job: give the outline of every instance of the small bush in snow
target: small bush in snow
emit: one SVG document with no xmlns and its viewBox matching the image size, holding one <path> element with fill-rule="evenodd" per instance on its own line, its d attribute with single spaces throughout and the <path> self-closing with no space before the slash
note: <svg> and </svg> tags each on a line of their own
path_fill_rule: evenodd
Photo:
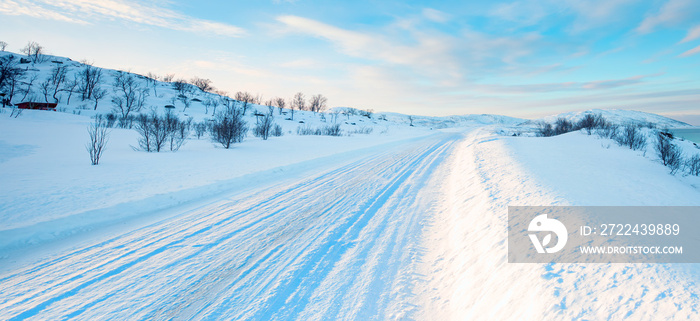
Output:
<svg viewBox="0 0 700 321">
<path fill-rule="evenodd" d="M 211 127 L 211 136 L 214 141 L 219 143 L 226 149 L 230 148 L 231 144 L 241 142 L 245 137 L 248 131 L 247 123 L 243 118 L 243 110 L 232 106 L 230 107 L 226 107 L 226 109 L 217 113 L 214 121 Z"/>
<path fill-rule="evenodd" d="M 628 147 L 633 150 L 640 150 L 647 146 L 647 139 L 643 132 L 635 125 L 627 125 L 616 135 L 614 139 L 619 145 Z"/>
<path fill-rule="evenodd" d="M 564 134 L 570 132 L 574 130 L 574 127 L 572 123 L 568 120 L 566 118 L 560 117 L 555 122 L 554 129 L 555 135 L 559 135 Z"/>
<path fill-rule="evenodd" d="M 96 117 L 95 121 L 90 125 L 88 127 L 88 131 L 90 142 L 86 144 L 86 148 L 90 156 L 91 164 L 94 165 L 98 165 L 102 155 L 106 147 L 108 139 L 108 130 L 104 121 L 100 118 Z"/>
<path fill-rule="evenodd" d="M 373 132 L 373 128 L 371 127 L 362 127 L 349 132 L 348 131 L 348 135 L 357 134 L 370 134 Z"/>
<path fill-rule="evenodd" d="M 331 125 L 325 126 L 322 128 L 323 135 L 332 136 L 340 136 L 341 134 L 340 124 L 335 124 Z"/>
<path fill-rule="evenodd" d="M 544 122 L 539 122 L 538 124 L 537 135 L 543 137 L 548 137 L 552 136 L 556 133 L 555 132 L 552 125 L 550 123 Z"/>
<path fill-rule="evenodd" d="M 619 126 L 611 123 L 606 122 L 604 123 L 603 123 L 601 127 L 596 130 L 596 134 L 602 138 L 615 139 L 617 136 L 619 128 Z"/>
<path fill-rule="evenodd" d="M 575 126 L 576 128 L 585 130 L 588 135 L 591 135 L 594 129 L 597 129 L 605 127 L 607 123 L 603 116 L 600 114 L 586 114 Z"/>
<path fill-rule="evenodd" d="M 672 137 L 670 134 L 663 132 L 657 132 L 657 140 L 654 146 L 655 149 L 664 166 L 668 166 L 672 174 L 673 173 L 677 172 L 680 168 L 682 164 L 682 156 L 680 148 L 672 142 Z"/>
<path fill-rule="evenodd" d="M 271 134 L 272 136 L 279 137 L 283 135 L 283 131 L 281 126 L 279 124 L 275 124 L 272 129 Z"/>
<path fill-rule="evenodd" d="M 297 135 L 316 135 L 337 136 L 341 136 L 342 132 L 340 128 L 340 124 L 335 124 L 331 125 L 325 126 L 318 128 L 313 128 L 310 126 L 301 126 L 297 128 Z"/>
<path fill-rule="evenodd" d="M 315 129 L 310 126 L 301 126 L 297 127 L 297 135 L 321 135 L 321 130 L 317 128 Z"/>
<path fill-rule="evenodd" d="M 700 176 L 700 154 L 696 154 L 686 160 L 686 166 L 687 170 L 690 175 L 699 176 Z"/>
<path fill-rule="evenodd" d="M 191 118 L 185 121 L 180 120 L 179 118 L 171 113 L 167 113 L 163 116 L 159 116 L 157 113 L 153 112 L 148 115 L 141 114 L 136 119 L 134 129 L 140 134 L 139 143 L 139 149 L 149 152 L 159 152 L 168 147 L 173 151 L 177 151 L 184 143 L 189 134 L 191 122 Z"/>
</svg>

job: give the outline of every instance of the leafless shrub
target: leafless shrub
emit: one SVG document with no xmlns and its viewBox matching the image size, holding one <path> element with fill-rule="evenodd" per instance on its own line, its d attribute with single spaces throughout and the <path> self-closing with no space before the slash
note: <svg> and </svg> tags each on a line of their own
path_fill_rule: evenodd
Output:
<svg viewBox="0 0 700 321">
<path fill-rule="evenodd" d="M 596 133 L 599 137 L 611 139 L 615 139 L 615 137 L 617 137 L 619 131 L 619 127 L 618 125 L 607 122 L 605 122 L 602 126 L 596 130 Z"/>
<path fill-rule="evenodd" d="M 537 130 L 536 132 L 538 136 L 543 137 L 549 137 L 555 135 L 555 132 L 553 127 L 552 124 L 545 122 L 538 122 L 537 125 Z"/>
<path fill-rule="evenodd" d="M 584 129 L 589 136 L 593 133 L 594 129 L 598 129 L 604 127 L 607 123 L 604 117 L 600 114 L 586 114 L 582 119 L 578 121 L 574 127 L 577 129 Z"/>
<path fill-rule="evenodd" d="M 243 114 L 242 109 L 234 107 L 228 107 L 217 114 L 211 128 L 211 136 L 214 141 L 220 143 L 224 148 L 228 149 L 232 144 L 241 142 L 245 137 L 248 130 L 247 122 L 243 118 Z"/>
<path fill-rule="evenodd" d="M 352 131 L 348 132 L 348 135 L 357 134 L 370 134 L 373 132 L 373 128 L 371 127 L 361 127 Z"/>
<path fill-rule="evenodd" d="M 695 154 L 686 160 L 686 168 L 688 172 L 688 174 L 696 176 L 700 176 L 700 154 Z"/>
<path fill-rule="evenodd" d="M 199 139 L 205 134 L 208 128 L 208 127 L 206 122 L 198 122 L 200 123 L 195 123 L 193 124 L 193 128 L 195 132 L 195 136 Z"/>
<path fill-rule="evenodd" d="M 310 126 L 301 126 L 297 128 L 297 135 L 314 135 L 337 136 L 341 136 L 342 132 L 339 124 L 331 124 L 333 125 L 323 126 L 318 128 L 314 128 Z"/>
<path fill-rule="evenodd" d="M 258 118 L 256 125 L 253 129 L 254 136 L 262 138 L 263 140 L 267 140 L 271 133 L 273 126 L 273 116 L 271 112 L 265 115 Z"/>
<path fill-rule="evenodd" d="M 282 128 L 279 124 L 275 124 L 272 129 L 271 134 L 273 136 L 278 137 L 283 136 L 283 132 Z"/>
<path fill-rule="evenodd" d="M 643 132 L 635 125 L 626 125 L 622 130 L 614 139 L 619 145 L 628 147 L 633 150 L 640 150 L 646 147 L 647 143 L 647 139 Z"/>
<path fill-rule="evenodd" d="M 664 132 L 657 132 L 657 139 L 654 147 L 656 151 L 664 166 L 668 167 L 672 174 L 677 172 L 680 168 L 682 164 L 682 156 L 680 148 L 672 142 L 673 138 L 671 134 Z"/>
<path fill-rule="evenodd" d="M 96 117 L 95 121 L 90 125 L 89 125 L 87 130 L 89 135 L 90 142 L 86 144 L 86 148 L 90 156 L 91 164 L 94 165 L 98 165 L 104 151 L 106 147 L 108 140 L 108 129 L 105 125 L 104 121 L 100 118 Z"/>
<path fill-rule="evenodd" d="M 167 113 L 163 116 L 159 116 L 157 113 L 153 112 L 148 115 L 141 114 L 136 119 L 136 124 L 134 128 L 140 135 L 138 149 L 149 152 L 159 152 L 168 147 L 172 151 L 177 151 L 184 143 L 188 137 L 192 119 L 181 121 L 178 117 L 171 113 Z"/>
<path fill-rule="evenodd" d="M 567 133 L 573 131 L 574 129 L 572 122 L 565 118 L 561 117 L 560 117 L 556 119 L 554 126 L 554 135 L 559 135 Z"/>
</svg>

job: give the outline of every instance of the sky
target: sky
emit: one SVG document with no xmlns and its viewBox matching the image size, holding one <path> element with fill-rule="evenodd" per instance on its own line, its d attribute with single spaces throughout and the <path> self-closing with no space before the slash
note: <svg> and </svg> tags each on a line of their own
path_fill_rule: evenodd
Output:
<svg viewBox="0 0 700 321">
<path fill-rule="evenodd" d="M 175 74 L 176 78 L 210 78 L 214 86 L 231 94 L 243 90 L 269 97 L 291 97 L 295 92 L 326 95 L 330 106 L 347 106 L 378 111 L 439 116 L 461 114 L 486 113 L 531 118 L 563 112 L 599 108 L 631 109 L 661 114 L 700 125 L 700 0 L 608 0 L 442 1 L 297 1 L 129 0 L 0 0 L 0 40 L 9 43 L 7 50 L 17 52 L 29 41 L 37 41 L 49 54 L 94 62 L 97 66 L 131 71 L 136 73 Z"/>
</svg>

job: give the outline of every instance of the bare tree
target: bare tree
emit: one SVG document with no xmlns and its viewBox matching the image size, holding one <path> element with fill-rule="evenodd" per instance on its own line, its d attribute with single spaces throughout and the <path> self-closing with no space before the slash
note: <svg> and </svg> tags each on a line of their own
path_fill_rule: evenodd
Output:
<svg viewBox="0 0 700 321">
<path fill-rule="evenodd" d="M 283 98 L 278 97 L 273 100 L 274 107 L 275 105 L 278 109 L 279 114 L 281 115 L 282 113 L 283 108 L 285 108 L 286 102 Z"/>
<path fill-rule="evenodd" d="M 95 122 L 88 126 L 88 131 L 90 142 L 86 144 L 86 148 L 89 153 L 92 165 L 98 165 L 106 146 L 108 139 L 109 132 L 103 121 L 99 117 Z"/>
<path fill-rule="evenodd" d="M 78 73 L 79 84 L 78 85 L 78 90 L 81 94 L 81 98 L 83 101 L 92 99 L 93 91 L 100 86 L 102 78 L 102 70 L 96 67 L 92 66 L 92 64 L 87 62 L 83 62 L 84 66 Z"/>
<path fill-rule="evenodd" d="M 0 51 L 5 51 L 5 50 L 8 45 L 8 43 L 4 41 L 0 41 Z"/>
<path fill-rule="evenodd" d="M 205 92 L 211 92 L 215 89 L 212 85 L 212 81 L 208 79 L 198 78 L 200 77 L 196 77 L 192 78 L 191 83 L 202 91 Z"/>
<path fill-rule="evenodd" d="M 252 98 L 251 103 L 260 105 L 261 103 L 262 105 L 263 98 L 262 94 L 257 94 Z"/>
<path fill-rule="evenodd" d="M 213 109 L 212 114 L 213 116 L 216 112 L 216 109 L 219 105 L 220 104 L 220 100 L 215 98 L 216 99 L 210 99 L 210 105 Z"/>
<path fill-rule="evenodd" d="M 177 90 L 179 95 L 187 95 L 193 92 L 193 86 L 183 79 L 178 79 L 172 82 L 172 84 L 174 89 Z"/>
<path fill-rule="evenodd" d="M 327 107 L 327 98 L 320 94 L 311 97 L 309 101 L 309 107 L 311 111 L 315 113 L 324 111 Z"/>
<path fill-rule="evenodd" d="M 242 92 L 240 91 L 235 94 L 234 99 L 239 102 L 242 109 L 243 116 L 244 115 L 245 115 L 248 108 L 251 103 L 253 102 L 254 98 L 252 94 L 248 92 Z"/>
<path fill-rule="evenodd" d="M 168 82 L 168 83 L 172 82 L 175 76 L 174 74 L 166 74 L 166 75 L 162 77 L 162 81 L 164 82 Z"/>
<path fill-rule="evenodd" d="M 154 93 L 154 96 L 158 96 L 157 91 L 158 80 L 159 76 L 154 73 L 150 72 L 148 72 L 146 76 L 146 79 L 147 83 L 151 85 L 153 89 Z"/>
<path fill-rule="evenodd" d="M 79 83 L 78 75 L 76 74 L 75 73 L 73 80 L 67 81 L 65 83 L 62 89 L 61 90 L 68 93 L 67 101 L 66 104 L 70 104 L 70 100 L 72 96 L 73 93 L 76 92 L 76 87 L 78 87 Z"/>
<path fill-rule="evenodd" d="M 306 109 L 305 95 L 303 93 L 299 92 L 295 94 L 291 101 L 290 106 L 292 110 L 296 109 L 302 111 Z"/>
<path fill-rule="evenodd" d="M 95 103 L 94 108 L 95 111 L 97 109 L 99 101 L 107 95 L 107 90 L 98 87 L 98 88 L 95 89 L 92 94 L 92 99 Z"/>
<path fill-rule="evenodd" d="M 51 91 L 51 86 L 50 79 L 39 84 L 41 92 L 43 94 L 45 102 L 48 103 L 48 98 Z"/>
<path fill-rule="evenodd" d="M 27 86 L 24 88 L 18 91 L 24 94 L 21 100 L 26 102 L 27 97 L 31 95 L 32 97 L 33 95 L 32 87 L 34 83 L 38 78 L 40 76 L 37 74 L 33 74 L 29 77 L 29 81 L 23 83 Z"/>
<path fill-rule="evenodd" d="M 254 135 L 263 139 L 263 140 L 267 140 L 271 134 L 271 131 L 274 125 L 273 120 L 273 116 L 271 112 L 261 117 L 258 117 L 256 125 L 253 130 Z"/>
<path fill-rule="evenodd" d="M 179 95 L 178 98 L 183 104 L 183 112 L 184 112 L 190 107 L 191 103 L 189 96 L 182 94 L 183 95 Z"/>
<path fill-rule="evenodd" d="M 25 47 L 20 50 L 20 52 L 24 53 L 26 55 L 35 63 L 40 63 L 44 61 L 44 50 L 43 46 L 42 46 L 37 43 L 33 41 L 30 41 Z"/>
<path fill-rule="evenodd" d="M 25 73 L 24 69 L 20 68 L 17 60 L 14 55 L 8 55 L 6 56 L 0 57 L 0 91 L 6 94 L 5 102 L 11 103 L 19 83 L 23 78 Z"/>
<path fill-rule="evenodd" d="M 48 97 L 50 94 L 55 103 L 59 103 L 59 99 L 58 95 L 63 89 L 62 85 L 66 79 L 68 70 L 66 66 L 57 66 L 52 69 L 51 73 L 45 81 L 41 83 L 41 89 L 44 96 L 46 102 L 48 103 Z"/>
<path fill-rule="evenodd" d="M 126 72 L 119 72 L 113 83 L 113 89 L 115 94 L 112 98 L 112 102 L 114 106 L 115 111 L 120 113 L 123 118 L 127 118 L 131 112 L 139 112 L 143 107 L 148 96 L 148 89 L 139 84 L 138 79 L 131 74 Z"/>
<path fill-rule="evenodd" d="M 205 114 L 208 114 L 208 110 L 210 106 L 211 107 L 213 103 L 213 99 L 209 98 L 206 98 L 202 103 L 202 104 L 205 108 Z"/>
</svg>

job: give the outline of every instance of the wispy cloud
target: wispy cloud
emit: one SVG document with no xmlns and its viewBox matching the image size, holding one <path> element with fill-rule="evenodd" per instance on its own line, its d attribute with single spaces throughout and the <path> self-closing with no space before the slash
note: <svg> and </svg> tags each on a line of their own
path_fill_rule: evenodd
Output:
<svg viewBox="0 0 700 321">
<path fill-rule="evenodd" d="M 443 23 L 449 21 L 450 19 L 450 15 L 444 12 L 435 9 L 429 8 L 425 8 L 422 12 L 423 16 L 429 20 L 435 22 L 439 23 Z"/>
<path fill-rule="evenodd" d="M 700 3 L 696 0 L 669 0 L 657 12 L 646 17 L 639 25 L 636 29 L 637 32 L 642 33 L 649 33 L 660 27 L 676 26 L 697 18 L 698 13 L 700 13 Z"/>
<path fill-rule="evenodd" d="M 681 42 L 682 43 L 694 40 L 700 38 L 700 25 L 697 25 L 689 30 L 685 38 L 682 39 Z"/>
<path fill-rule="evenodd" d="M 523 27 L 527 27 L 537 25 L 547 18 L 552 16 L 565 17 L 570 21 L 567 31 L 574 33 L 578 33 L 610 24 L 611 18 L 618 17 L 621 9 L 636 2 L 633 0 L 589 0 L 585 1 L 575 0 L 523 0 L 496 4 L 488 11 L 488 15 L 517 25 Z"/>
<path fill-rule="evenodd" d="M 8 15 L 23 15 L 38 18 L 49 19 L 84 24 L 90 24 L 93 20 L 112 19 L 117 19 L 176 30 L 231 37 L 238 37 L 245 34 L 245 30 L 239 27 L 228 24 L 213 21 L 194 18 L 163 7 L 156 6 L 153 2 L 143 3 L 126 0 L 103 0 L 99 1 L 83 0 L 61 0 L 57 1 L 45 0 L 5 0 L 0 5 L 0 13 Z"/>
<path fill-rule="evenodd" d="M 284 32 L 305 34 L 324 39 L 334 44 L 339 51 L 346 55 L 359 58 L 380 61 L 386 63 L 414 68 L 422 72 L 429 74 L 438 69 L 441 73 L 448 71 L 454 76 L 459 76 L 452 71 L 458 71 L 458 65 L 451 53 L 451 41 L 443 41 L 444 39 L 436 35 L 414 34 L 413 36 L 415 43 L 411 44 L 403 44 L 377 33 L 366 33 L 344 29 L 314 20 L 296 16 L 281 16 L 276 19 L 284 25 Z"/>
<path fill-rule="evenodd" d="M 0 13 L 5 15 L 26 16 L 37 18 L 50 19 L 60 21 L 82 24 L 87 24 L 87 22 L 81 19 L 70 17 L 66 15 L 32 2 L 26 1 L 21 1 L 5 0 L 0 3 Z"/>
<path fill-rule="evenodd" d="M 682 57 L 686 57 L 698 54 L 700 54 L 700 46 L 698 46 L 685 52 L 679 55 Z"/>
</svg>

